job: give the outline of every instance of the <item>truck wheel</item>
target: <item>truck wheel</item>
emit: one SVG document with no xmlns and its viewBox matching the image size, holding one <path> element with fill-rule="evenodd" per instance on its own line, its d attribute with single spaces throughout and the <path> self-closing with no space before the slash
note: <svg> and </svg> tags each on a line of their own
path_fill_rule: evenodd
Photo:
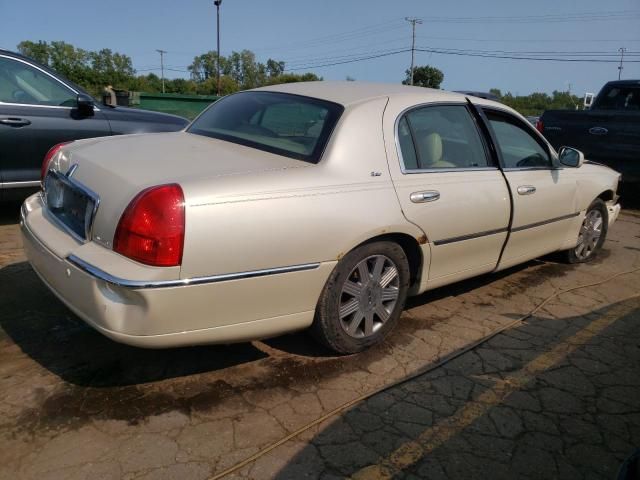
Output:
<svg viewBox="0 0 640 480">
<path fill-rule="evenodd" d="M 404 250 L 398 245 L 391 242 L 376 242 L 359 246 L 341 259 L 327 281 L 319 300 L 313 324 L 311 328 L 316 339 L 329 348 L 343 354 L 349 354 L 361 351 L 381 341 L 394 326 L 400 316 L 405 304 L 409 285 L 410 274 L 408 262 Z"/>
<path fill-rule="evenodd" d="M 608 227 L 608 213 L 605 203 L 600 199 L 595 199 L 588 208 L 578 235 L 578 241 L 576 247 L 565 252 L 567 263 L 580 263 L 592 260 L 600 249 L 606 238 Z"/>
</svg>

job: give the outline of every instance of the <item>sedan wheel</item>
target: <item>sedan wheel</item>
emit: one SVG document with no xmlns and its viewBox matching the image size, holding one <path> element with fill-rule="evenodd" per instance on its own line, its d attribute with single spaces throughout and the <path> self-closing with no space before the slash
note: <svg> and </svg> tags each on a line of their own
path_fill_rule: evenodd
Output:
<svg viewBox="0 0 640 480">
<path fill-rule="evenodd" d="M 341 325 L 347 334 L 355 338 L 360 338 L 372 336 L 387 322 L 396 305 L 399 293 L 399 276 L 397 268 L 393 261 L 383 255 L 375 255 L 362 260 L 352 271 L 342 287 L 341 302 L 339 310 Z"/>
<path fill-rule="evenodd" d="M 588 212 L 582 224 L 578 240 L 578 244 L 574 250 L 576 257 L 582 260 L 586 260 L 595 251 L 602 233 L 603 221 L 602 213 L 599 210 L 595 209 Z"/>
<path fill-rule="evenodd" d="M 608 220 L 606 206 L 602 200 L 598 199 L 592 203 L 588 209 L 580 229 L 576 247 L 566 252 L 569 263 L 579 263 L 591 260 L 596 254 L 601 247 L 605 240 L 607 232 Z"/>
<path fill-rule="evenodd" d="M 382 340 L 398 320 L 404 306 L 408 290 L 410 273 L 407 259 L 403 250 L 399 245 L 389 242 L 376 242 L 358 247 L 339 261 L 326 284 L 318 303 L 312 331 L 319 341 L 339 353 L 356 353 Z"/>
</svg>

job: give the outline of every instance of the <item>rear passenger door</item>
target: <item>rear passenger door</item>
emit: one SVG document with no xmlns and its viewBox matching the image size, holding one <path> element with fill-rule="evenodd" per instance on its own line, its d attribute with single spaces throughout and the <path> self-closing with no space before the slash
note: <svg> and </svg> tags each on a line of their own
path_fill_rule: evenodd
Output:
<svg viewBox="0 0 640 480">
<path fill-rule="evenodd" d="M 510 235 L 501 260 L 499 268 L 505 268 L 556 250 L 564 243 L 575 228 L 579 213 L 576 209 L 576 182 L 572 169 L 566 170 L 559 165 L 548 145 L 530 125 L 508 112 L 485 108 L 484 112 L 487 118 L 500 158 L 503 170 L 513 196 L 513 216 Z"/>
<path fill-rule="evenodd" d="M 431 287 L 493 270 L 496 266 L 507 233 L 510 205 L 506 184 L 498 167 L 494 165 L 476 121 L 466 104 L 433 104 L 421 106 L 402 112 L 399 100 L 391 99 L 385 113 L 385 126 L 395 120 L 394 136 L 397 145 L 387 148 L 391 173 L 405 218 L 420 227 L 426 233 L 430 247 L 431 259 L 427 282 Z"/>
</svg>

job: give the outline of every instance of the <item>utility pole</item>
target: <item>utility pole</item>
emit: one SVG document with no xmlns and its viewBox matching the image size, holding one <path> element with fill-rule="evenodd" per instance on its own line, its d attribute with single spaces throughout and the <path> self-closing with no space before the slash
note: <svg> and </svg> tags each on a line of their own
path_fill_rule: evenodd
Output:
<svg viewBox="0 0 640 480">
<path fill-rule="evenodd" d="M 161 65 L 161 73 L 162 89 L 162 93 L 165 93 L 165 87 L 164 68 L 164 64 L 163 57 L 165 53 L 167 53 L 168 52 L 160 49 L 155 50 L 159 53 L 160 53 Z"/>
<path fill-rule="evenodd" d="M 620 81 L 621 77 L 621 73 L 623 69 L 624 53 L 626 52 L 626 48 L 622 47 L 617 51 L 619 51 L 621 55 L 619 67 L 618 66 L 619 74 L 618 78 Z"/>
<path fill-rule="evenodd" d="M 410 80 L 410 85 L 414 84 L 413 77 L 414 79 L 414 64 L 415 42 L 415 34 L 416 24 L 422 24 L 423 22 L 421 19 L 413 17 L 405 17 L 406 21 L 412 24 L 412 38 L 411 57 Z"/>
<path fill-rule="evenodd" d="M 217 19 L 217 58 L 216 62 L 217 78 L 217 96 L 221 96 L 221 90 L 220 67 L 220 7 L 223 0 L 213 0 L 216 7 Z"/>
</svg>

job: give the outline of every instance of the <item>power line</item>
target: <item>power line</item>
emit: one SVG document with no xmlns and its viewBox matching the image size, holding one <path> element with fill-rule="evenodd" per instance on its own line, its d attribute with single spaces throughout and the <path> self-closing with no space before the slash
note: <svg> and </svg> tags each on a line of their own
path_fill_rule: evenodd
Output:
<svg viewBox="0 0 640 480">
<path fill-rule="evenodd" d="M 617 63 L 619 60 L 596 58 L 571 58 L 551 57 L 525 56 L 485 53 L 478 53 L 458 51 L 454 51 L 442 49 L 428 48 L 416 48 L 417 51 L 439 54 L 475 57 L 492 58 L 516 60 L 544 61 L 565 62 L 577 62 L 600 63 Z M 640 63 L 640 60 L 630 60 L 629 63 Z"/>
<path fill-rule="evenodd" d="M 409 48 L 402 49 L 390 52 L 371 55 L 366 56 L 350 60 L 346 60 L 334 62 L 320 64 L 288 69 L 284 70 L 291 72 L 291 71 L 308 70 L 314 68 L 319 68 L 358 62 L 378 58 L 385 57 L 407 52 L 408 52 L 412 49 Z"/>
<path fill-rule="evenodd" d="M 603 12 L 587 12 L 576 14 L 554 14 L 538 15 L 516 16 L 484 16 L 462 17 L 430 17 L 428 21 L 439 23 L 529 23 L 568 22 L 579 21 L 581 22 L 615 20 L 632 20 L 640 16 L 640 11 L 636 10 L 621 10 L 623 11 Z"/>
</svg>

